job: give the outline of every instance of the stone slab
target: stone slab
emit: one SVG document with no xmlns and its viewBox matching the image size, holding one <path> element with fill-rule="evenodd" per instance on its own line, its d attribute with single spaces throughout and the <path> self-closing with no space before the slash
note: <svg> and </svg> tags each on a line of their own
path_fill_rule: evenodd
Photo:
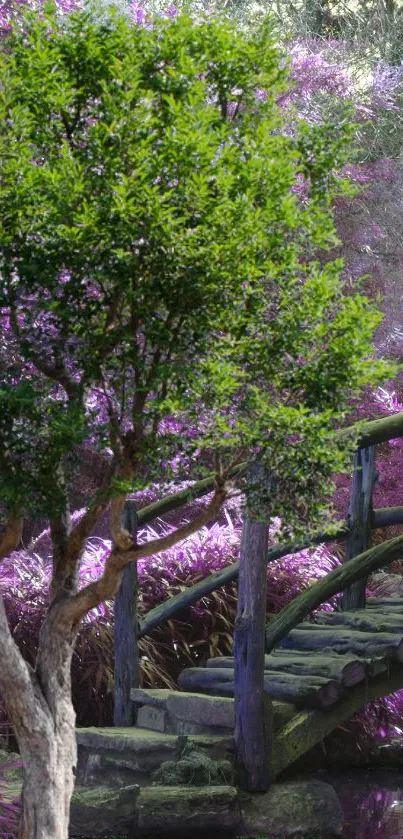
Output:
<svg viewBox="0 0 403 839">
<path fill-rule="evenodd" d="M 102 786 L 119 787 L 137 784 L 143 787 L 150 785 L 154 773 L 165 762 L 178 760 L 183 751 L 185 744 L 194 746 L 213 759 L 234 761 L 234 747 L 233 738 L 205 735 L 192 735 L 188 737 L 180 735 L 169 734 L 136 728 L 85 728 L 76 730 L 78 749 L 77 782 L 84 786 Z"/>
<path fill-rule="evenodd" d="M 227 698 L 212 697 L 200 694 L 187 694 L 179 692 L 172 692 L 166 701 L 166 708 L 169 714 L 183 721 L 191 722 L 211 728 L 220 728 L 232 733 L 235 725 L 234 702 Z"/>
<path fill-rule="evenodd" d="M 124 834 L 134 837 L 138 831 L 139 800 L 140 788 L 136 784 L 118 789 L 111 789 L 107 787 L 96 787 L 92 788 L 76 786 L 72 797 L 70 813 L 69 836 L 78 837 L 91 835 L 91 837 L 114 837 Z"/>
<path fill-rule="evenodd" d="M 164 707 L 161 708 L 148 705 L 142 705 L 138 708 L 136 720 L 136 727 L 160 732 L 175 733 L 169 731 L 167 723 L 167 715 Z"/>
<path fill-rule="evenodd" d="M 174 734 L 232 734 L 235 726 L 234 699 L 225 697 L 190 692 L 174 691 L 167 689 L 132 689 L 131 694 L 132 701 L 138 706 L 136 727 Z M 298 711 L 291 703 L 273 702 L 274 730 L 277 730 L 287 723 Z"/>
<path fill-rule="evenodd" d="M 240 792 L 241 826 L 237 836 L 244 837 L 269 836 L 285 838 L 292 837 L 309 836 L 309 839 L 322 839 L 322 837 L 335 837 L 343 835 L 344 814 L 338 798 L 333 788 L 328 784 L 315 780 L 274 784 L 267 793 L 253 795 Z"/>
<path fill-rule="evenodd" d="M 184 787 L 172 787 L 156 786 L 142 790 L 139 800 L 139 819 L 138 830 L 159 836 L 175 832 L 189 836 L 191 830 L 206 831 L 227 829 L 237 831 L 240 825 L 240 813 L 238 795 L 236 788 L 228 786 L 202 787 L 193 787 L 188 785 Z"/>
</svg>

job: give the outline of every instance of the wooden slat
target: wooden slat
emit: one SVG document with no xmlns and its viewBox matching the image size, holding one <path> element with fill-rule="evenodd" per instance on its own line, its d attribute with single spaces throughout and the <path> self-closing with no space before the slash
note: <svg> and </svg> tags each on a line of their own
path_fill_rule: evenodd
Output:
<svg viewBox="0 0 403 839">
<path fill-rule="evenodd" d="M 337 702 L 341 697 L 344 691 L 340 681 L 316 676 L 286 674 L 275 671 L 269 672 L 264 671 L 264 689 L 273 699 L 292 703 L 297 707 L 326 709 Z M 189 668 L 181 672 L 178 681 L 179 687 L 183 690 L 193 691 L 195 690 L 216 695 L 232 696 L 234 683 L 234 668 Z"/>
<path fill-rule="evenodd" d="M 264 669 L 294 674 L 319 676 L 325 678 L 340 680 L 346 686 L 352 686 L 359 683 L 365 679 L 367 671 L 366 662 L 356 656 L 331 654 L 320 654 L 300 652 L 295 653 L 289 650 L 282 650 L 269 655 L 265 655 Z M 234 668 L 234 657 L 219 657 L 207 660 L 206 666 L 212 668 Z"/>
<path fill-rule="evenodd" d="M 378 656 L 387 656 L 399 661 L 403 661 L 403 641 L 401 636 L 382 632 L 372 634 L 353 630 L 350 628 L 318 626 L 310 629 L 293 629 L 282 641 L 278 647 L 299 650 L 323 651 L 327 649 L 341 653 L 354 653 L 363 658 L 372 658 Z"/>
<path fill-rule="evenodd" d="M 403 597 L 399 596 L 393 597 L 386 597 L 382 598 L 370 597 L 367 598 L 366 607 L 372 609 L 382 609 L 382 610 L 386 608 L 391 611 L 400 612 L 400 609 L 403 614 Z"/>
<path fill-rule="evenodd" d="M 352 611 L 329 613 L 325 615 L 318 616 L 317 621 L 314 625 L 318 627 L 326 626 L 331 626 L 335 628 L 342 627 L 349 627 L 361 631 L 370 633 L 387 632 L 394 634 L 400 634 L 403 638 L 403 614 L 400 616 L 386 613 L 385 611 L 368 613 L 366 609 Z M 313 624 L 303 623 L 295 628 L 311 628 Z"/>
</svg>

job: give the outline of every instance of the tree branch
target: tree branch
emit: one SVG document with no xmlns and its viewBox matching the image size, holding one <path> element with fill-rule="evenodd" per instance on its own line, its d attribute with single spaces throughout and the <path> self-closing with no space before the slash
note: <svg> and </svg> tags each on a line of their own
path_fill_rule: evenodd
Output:
<svg viewBox="0 0 403 839">
<path fill-rule="evenodd" d="M 70 593 L 76 593 L 78 585 L 78 566 L 76 562 L 72 568 L 65 560 L 67 552 L 68 542 L 72 528 L 69 499 L 65 480 L 65 476 L 62 462 L 60 462 L 57 468 L 58 487 L 60 495 L 60 501 L 63 506 L 60 512 L 51 513 L 50 518 L 50 530 L 52 542 L 52 578 L 51 583 L 52 601 L 63 594 Z"/>
<path fill-rule="evenodd" d="M 74 565 L 78 560 L 84 547 L 85 540 L 90 534 L 100 515 L 104 512 L 110 501 L 112 493 L 112 480 L 115 474 L 116 468 L 116 460 L 113 458 L 109 468 L 105 475 L 101 486 L 95 496 L 93 503 L 89 506 L 84 515 L 81 519 L 73 528 L 68 539 L 66 551 L 66 561 L 72 570 Z"/>
<path fill-rule="evenodd" d="M 61 385 L 70 399 L 83 399 L 83 389 L 81 383 L 76 383 L 59 359 L 53 365 L 47 362 L 30 346 L 21 333 L 14 305 L 10 305 L 10 321 L 15 336 L 19 344 L 21 351 L 36 367 L 41 372 L 47 377 Z M 24 352 L 23 345 L 25 345 L 25 354 Z"/>
<path fill-rule="evenodd" d="M 103 574 L 99 579 L 88 585 L 74 596 L 60 605 L 60 619 L 69 622 L 74 630 L 79 621 L 88 611 L 116 594 L 122 578 L 124 568 L 131 562 L 156 554 L 168 549 L 186 538 L 216 517 L 226 497 L 226 491 L 225 486 L 217 486 L 214 496 L 206 508 L 199 513 L 192 522 L 182 526 L 172 533 L 165 536 L 131 548 L 125 551 L 113 548 L 106 561 Z"/>
<path fill-rule="evenodd" d="M 113 498 L 111 502 L 109 518 L 111 536 L 115 548 L 120 551 L 126 551 L 136 546 L 136 542 L 130 532 L 122 526 L 122 522 L 123 512 L 126 501 L 127 493 L 122 494 Z M 134 469 L 130 461 L 126 461 L 122 469 L 122 480 L 128 480 L 132 479 L 134 473 Z"/>
</svg>

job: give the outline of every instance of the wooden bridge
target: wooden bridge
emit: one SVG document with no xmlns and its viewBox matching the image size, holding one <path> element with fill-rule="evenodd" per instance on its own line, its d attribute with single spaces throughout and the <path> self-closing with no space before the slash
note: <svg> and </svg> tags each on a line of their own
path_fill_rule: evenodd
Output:
<svg viewBox="0 0 403 839">
<path fill-rule="evenodd" d="M 240 562 L 213 575 L 154 609 L 139 622 L 135 620 L 135 594 L 137 582 L 134 566 L 127 567 L 115 606 L 115 725 L 135 725 L 135 709 L 130 697 L 139 685 L 138 639 L 181 609 L 239 575 L 238 604 L 234 640 L 234 658 L 209 659 L 205 668 L 186 668 L 179 677 L 179 688 L 183 691 L 235 698 L 235 749 L 241 787 L 253 791 L 264 790 L 280 772 L 367 703 L 403 687 L 403 598 L 365 599 L 366 580 L 371 573 L 403 557 L 403 535 L 369 549 L 371 529 L 392 524 L 403 524 L 403 507 L 374 511 L 372 504 L 372 490 L 377 477 L 375 466 L 375 444 L 403 435 L 403 414 L 365 423 L 355 460 L 349 514 L 337 534 L 319 536 L 304 543 L 268 547 L 268 525 L 245 517 Z M 266 607 L 267 562 L 319 542 L 333 541 L 345 536 L 345 560 L 343 564 L 298 596 L 265 627 Z M 306 620 L 312 612 L 334 595 L 343 591 L 341 611 L 320 613 L 313 621 Z M 131 529 L 161 513 L 157 503 L 132 516 Z M 279 703 L 288 709 L 284 719 L 273 728 L 273 706 Z M 209 479 L 204 479 L 194 497 L 210 490 Z M 185 502 L 185 496 L 178 504 L 165 501 L 168 510 Z"/>
<path fill-rule="evenodd" d="M 367 703 L 403 687 L 403 597 L 389 598 L 368 598 L 365 609 L 319 613 L 313 622 L 302 622 L 281 641 L 276 650 L 264 656 L 264 690 L 273 701 L 279 722 L 272 733 L 272 743 L 269 772 L 271 782 L 282 771 Z M 234 657 L 217 657 L 207 661 L 206 667 L 186 668 L 180 675 L 178 683 L 181 690 L 224 697 L 234 697 Z M 289 713 L 277 703 L 288 703 Z M 285 717 L 282 722 L 281 710 Z"/>
</svg>

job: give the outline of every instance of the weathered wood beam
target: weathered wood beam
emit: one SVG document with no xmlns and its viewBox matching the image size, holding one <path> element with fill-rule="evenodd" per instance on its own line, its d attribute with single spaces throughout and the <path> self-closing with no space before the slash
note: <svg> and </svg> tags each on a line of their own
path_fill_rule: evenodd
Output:
<svg viewBox="0 0 403 839">
<path fill-rule="evenodd" d="M 372 515 L 371 526 L 373 529 L 403 524 L 403 505 L 391 508 L 379 508 L 373 511 Z"/>
<path fill-rule="evenodd" d="M 369 613 L 367 609 L 348 612 L 346 613 L 341 612 L 325 613 L 320 614 L 316 617 L 314 626 L 326 626 L 350 628 L 360 631 L 373 633 L 380 632 L 400 633 L 403 637 L 403 613 L 392 612 L 388 613 L 384 606 L 383 610 L 376 610 L 371 609 Z M 299 624 L 300 627 L 309 625 L 312 629 L 312 623 L 308 624 Z"/>
<path fill-rule="evenodd" d="M 384 611 L 386 606 L 389 612 L 403 615 L 403 596 L 395 595 L 397 596 L 376 597 L 372 596 L 367 598 L 367 608 L 373 611 Z"/>
<path fill-rule="evenodd" d="M 356 656 L 347 654 L 336 654 L 328 653 L 318 654 L 300 651 L 296 654 L 289 650 L 283 650 L 264 656 L 264 671 L 278 671 L 298 675 L 316 675 L 324 678 L 340 680 L 344 686 L 351 687 L 365 680 L 367 671 L 366 662 Z M 234 669 L 234 657 L 218 657 L 207 660 L 206 667 L 214 669 L 221 668 Z"/>
<path fill-rule="evenodd" d="M 346 563 L 338 567 L 297 597 L 289 604 L 271 621 L 266 630 L 266 653 L 270 652 L 274 646 L 317 607 L 334 595 L 340 592 L 348 585 L 399 558 L 403 552 L 403 535 L 375 546 Z"/>
<path fill-rule="evenodd" d="M 285 769 L 329 734 L 338 726 L 370 702 L 403 688 L 403 665 L 395 664 L 388 675 L 379 677 L 375 680 L 351 688 L 339 702 L 336 706 L 325 711 L 317 710 L 304 711 L 297 715 L 282 728 L 275 733 L 273 743 L 272 760 L 270 770 L 272 782 Z"/>
<path fill-rule="evenodd" d="M 381 417 L 379 419 L 362 422 L 358 437 L 357 448 L 363 448 L 385 442 L 391 439 L 403 436 L 403 411 L 397 414 Z M 341 437 L 345 436 L 355 427 L 359 427 L 360 423 L 357 423 L 339 431 Z"/>
<path fill-rule="evenodd" d="M 332 626 L 315 627 L 311 625 L 312 629 L 295 627 L 281 640 L 280 647 L 286 649 L 291 649 L 295 652 L 301 650 L 316 652 L 321 650 L 328 649 L 342 653 L 350 652 L 364 658 L 383 655 L 399 661 L 403 661 L 403 639 L 401 634 L 394 634 L 390 632 L 380 632 L 372 634 L 365 632 L 356 631 L 350 628 L 343 628 Z"/>
<path fill-rule="evenodd" d="M 162 516 L 166 513 L 190 503 L 194 500 L 211 492 L 214 488 L 215 478 L 215 474 L 211 474 L 205 478 L 195 482 L 192 486 L 166 496 L 143 507 L 137 511 L 139 529 L 156 518 Z M 244 474 L 246 468 L 246 464 L 242 463 L 231 470 L 229 474 L 229 478 Z"/>
<path fill-rule="evenodd" d="M 215 590 L 233 581 L 238 577 L 239 569 L 239 562 L 235 562 L 220 571 L 215 572 L 185 591 L 171 597 L 151 610 L 147 614 L 140 622 L 139 637 L 142 637 L 152 631 L 157 625 L 170 618 L 179 611 Z M 267 556 L 267 562 L 274 561 L 288 554 L 302 550 L 314 544 L 319 544 L 324 541 L 332 541 L 338 537 L 333 536 L 328 538 L 325 534 L 321 534 L 305 541 L 283 544 L 276 544 L 268 549 Z M 344 535 L 346 530 L 344 525 L 337 534 Z"/>
<path fill-rule="evenodd" d="M 311 675 L 286 673 L 262 669 L 264 689 L 265 694 L 272 699 L 293 703 L 296 707 L 311 708 L 327 708 L 339 701 L 344 689 L 341 681 L 320 676 L 315 674 Z M 217 695 L 217 690 L 226 689 L 226 696 L 234 696 L 235 672 L 234 668 L 189 668 L 181 672 L 178 682 L 180 689 Z"/>
<path fill-rule="evenodd" d="M 375 445 L 357 451 L 354 457 L 353 468 L 353 477 L 350 500 L 349 511 L 347 519 L 350 528 L 345 540 L 345 562 L 362 553 L 368 548 L 371 538 L 372 498 L 373 488 L 378 476 L 375 466 Z M 344 611 L 365 607 L 365 596 L 367 578 L 364 577 L 350 585 L 343 591 L 341 604 Z"/>
<path fill-rule="evenodd" d="M 130 694 L 131 689 L 139 687 L 139 659 L 138 636 L 137 597 L 137 563 L 133 562 L 125 568 L 120 586 L 115 596 L 114 609 L 114 726 L 122 727 L 135 725 L 136 719 L 136 705 L 131 701 Z M 130 534 L 135 535 L 137 528 L 137 520 L 135 507 L 133 502 L 126 502 L 122 517 L 122 525 Z"/>
<path fill-rule="evenodd" d="M 266 609 L 268 531 L 267 522 L 251 520 L 249 507 L 244 518 L 241 543 L 237 610 L 234 629 L 234 696 L 235 726 L 234 734 L 237 778 L 241 789 L 251 792 L 266 792 L 269 786 L 269 770 L 272 736 L 272 713 L 271 704 L 264 692 L 264 637 Z M 263 470 L 260 464 L 252 464 L 249 468 L 249 477 L 252 484 L 258 480 Z"/>
</svg>

